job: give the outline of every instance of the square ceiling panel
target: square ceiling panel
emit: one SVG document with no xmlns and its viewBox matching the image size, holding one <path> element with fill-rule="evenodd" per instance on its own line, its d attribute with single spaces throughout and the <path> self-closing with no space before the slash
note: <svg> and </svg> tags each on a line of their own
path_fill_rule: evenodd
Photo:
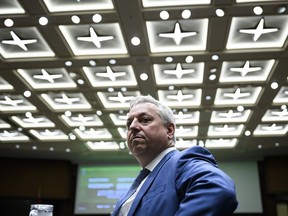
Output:
<svg viewBox="0 0 288 216">
<path fill-rule="evenodd" d="M 125 127 L 126 128 L 122 127 L 118 127 L 117 130 L 119 133 L 121 137 L 121 138 L 126 139 L 127 139 L 127 128 Z"/>
<path fill-rule="evenodd" d="M 27 141 L 31 139 L 26 135 L 19 131 L 15 130 L 0 130 L 0 143 L 1 141 L 4 142 L 13 142 L 18 141 L 16 142 L 23 141 Z"/>
<path fill-rule="evenodd" d="M 12 127 L 10 124 L 5 121 L 0 119 L 0 129 L 8 129 Z"/>
<path fill-rule="evenodd" d="M 119 113 L 110 113 L 109 115 L 114 124 L 114 125 L 119 126 L 126 126 L 127 120 L 127 113 L 121 112 Z"/>
<path fill-rule="evenodd" d="M 141 94 L 140 93 L 139 91 L 131 92 L 123 92 L 123 93 L 119 91 L 120 92 L 97 92 L 97 95 L 100 99 L 104 107 L 108 109 L 117 109 L 115 110 L 124 109 L 128 109 L 130 105 L 130 101 L 136 96 Z"/>
<path fill-rule="evenodd" d="M 64 92 L 60 93 L 45 93 L 41 94 L 41 98 L 45 104 L 47 104 L 52 110 L 59 111 L 74 110 L 72 111 L 83 110 L 90 110 L 91 106 L 83 94 L 79 93 L 67 93 Z"/>
<path fill-rule="evenodd" d="M 210 4 L 211 0 L 176 0 L 178 1 L 172 0 L 164 0 L 166 1 L 160 0 L 142 0 L 142 2 L 143 6 L 148 8 L 151 7 L 163 7 L 187 5 L 201 5 Z"/>
<path fill-rule="evenodd" d="M 159 90 L 158 93 L 159 100 L 165 103 L 166 105 L 171 107 L 172 108 L 179 108 L 192 107 L 196 107 L 200 106 L 201 102 L 201 89 L 185 89 L 181 90 Z"/>
<path fill-rule="evenodd" d="M 282 86 L 279 90 L 273 101 L 273 104 L 276 105 L 288 104 L 288 87 L 286 86 Z"/>
<path fill-rule="evenodd" d="M 137 82 L 136 80 L 134 71 L 132 66 L 130 65 L 126 65 L 124 66 L 120 66 L 92 67 L 84 67 L 82 68 L 88 80 L 92 86 L 96 88 L 99 87 L 116 87 L 121 86 L 119 87 L 125 86 L 129 87 L 130 86 L 137 86 Z"/>
<path fill-rule="evenodd" d="M 21 95 L 16 95 L 6 94 L 2 94 L 4 95 L 0 95 L 0 111 L 3 112 L 11 113 L 16 112 L 31 111 L 36 111 L 37 109 L 38 108 L 31 103 L 24 97 Z"/>
<path fill-rule="evenodd" d="M 191 124 L 195 124 L 199 123 L 200 117 L 200 112 L 198 111 L 191 111 L 187 110 L 183 111 L 182 110 L 180 111 L 175 111 L 174 114 L 176 125 L 182 125 Z"/>
<path fill-rule="evenodd" d="M 223 88 L 217 89 L 214 104 L 217 105 L 230 105 L 228 106 L 235 105 L 240 105 L 244 106 L 247 105 L 252 105 L 256 104 L 259 99 L 261 95 L 261 93 L 262 87 L 245 87 L 241 88 L 235 88 L 237 89 L 231 88 Z"/>
<path fill-rule="evenodd" d="M 192 126 L 184 125 L 186 126 L 180 125 L 176 128 L 175 134 L 177 138 L 193 138 L 197 137 L 198 133 L 199 127 L 195 125 L 193 126 Z"/>
<path fill-rule="evenodd" d="M 288 121 L 288 112 L 287 108 L 283 108 L 285 109 L 268 109 L 265 113 L 261 120 L 264 122 L 275 122 Z"/>
<path fill-rule="evenodd" d="M 45 4 L 50 12 L 59 12 L 75 11 L 73 12 L 81 11 L 102 10 L 113 9 L 114 7 L 113 2 L 110 0 L 96 0 L 98 1 L 92 0 L 87 0 L 83 1 L 75 0 L 77 1 L 65 0 L 60 1 L 58 0 L 43 0 Z"/>
<path fill-rule="evenodd" d="M 87 25 L 60 25 L 59 28 L 67 42 L 74 55 L 78 56 L 93 55 L 127 55 L 127 51 L 121 30 L 121 29 L 118 23 L 105 23 L 107 24 Z"/>
<path fill-rule="evenodd" d="M 275 60 L 266 60 L 250 61 L 248 60 L 244 62 L 230 62 L 224 61 L 222 65 L 220 79 L 219 77 L 219 82 L 222 83 L 246 83 L 252 82 L 250 83 L 262 82 L 262 83 L 266 81 L 268 77 L 272 72 L 272 68 L 275 64 Z"/>
<path fill-rule="evenodd" d="M 1 0 L 0 3 L 0 13 L 1 15 L 16 14 L 24 14 L 25 12 L 25 11 L 22 7 L 18 0 Z"/>
<path fill-rule="evenodd" d="M 25 116 L 21 115 L 22 116 L 12 116 L 11 119 L 14 122 L 18 125 L 23 128 L 48 128 L 55 127 L 55 124 L 45 116 L 43 116 L 33 115 L 32 113 L 28 112 L 27 112 Z"/>
<path fill-rule="evenodd" d="M 105 128 L 90 128 L 82 130 L 77 128 L 73 130 L 78 138 L 79 136 L 79 139 L 88 141 L 91 140 L 99 140 L 99 141 L 103 140 L 107 140 L 112 138 L 112 136 L 109 131 Z"/>
<path fill-rule="evenodd" d="M 225 124 L 223 125 L 210 125 L 208 129 L 208 133 L 207 133 L 209 137 L 221 137 L 219 138 L 226 137 L 236 137 L 240 136 L 243 132 L 244 128 L 244 124 L 237 124 L 239 125 L 233 124 Z"/>
<path fill-rule="evenodd" d="M 149 40 L 150 50 L 152 53 L 175 52 L 179 52 L 188 51 L 193 52 L 202 50 L 202 51 L 206 49 L 206 42 L 208 30 L 208 19 L 191 19 L 193 20 L 169 21 L 147 21 L 146 26 Z"/>
<path fill-rule="evenodd" d="M 28 131 L 39 140 L 44 141 L 68 141 L 69 139 L 69 137 L 62 131 L 58 129 L 50 129 L 38 130 L 32 129 Z"/>
<path fill-rule="evenodd" d="M 196 84 L 200 84 L 203 82 L 204 70 L 204 64 L 205 63 L 201 62 L 199 63 L 183 64 L 179 63 L 175 64 L 154 64 L 153 66 L 156 84 L 159 85 L 171 85 Z"/>
<path fill-rule="evenodd" d="M 245 3 L 249 2 L 253 3 L 258 2 L 256 3 L 267 2 L 271 2 L 282 1 L 280 0 L 236 0 L 237 3 Z"/>
<path fill-rule="evenodd" d="M 255 130 L 254 129 L 253 136 L 272 136 L 270 135 L 277 136 L 283 136 L 287 133 L 288 129 L 288 124 L 278 123 L 277 124 L 274 123 L 270 124 L 259 124 Z"/>
<path fill-rule="evenodd" d="M 225 139 L 221 138 L 219 139 L 207 139 L 205 142 L 205 146 L 208 148 L 213 149 L 218 148 L 216 149 L 221 148 L 219 149 L 224 148 L 235 148 L 238 143 L 239 140 L 235 138 L 229 139 Z"/>
<path fill-rule="evenodd" d="M 197 145 L 197 141 L 196 139 L 190 140 L 192 139 L 187 139 L 179 138 L 179 140 L 178 138 L 175 146 L 176 148 L 181 150 L 184 149 L 189 148 L 193 146 L 196 146 Z"/>
<path fill-rule="evenodd" d="M 12 90 L 15 88 L 4 79 L 0 76 L 0 90 L 3 91 L 7 91 Z"/>
<path fill-rule="evenodd" d="M 92 141 L 89 141 L 84 144 L 89 148 L 89 149 L 93 151 L 114 150 L 119 150 L 119 146 L 117 142 L 111 141 L 98 141 L 100 142 L 94 141 L 96 142 Z"/>
<path fill-rule="evenodd" d="M 285 42 L 287 37 L 288 31 L 288 15 L 278 15 L 280 16 L 248 17 L 234 17 L 232 20 L 228 39 L 226 47 L 228 50 L 233 49 L 239 49 L 272 48 L 283 48 Z"/>
<path fill-rule="evenodd" d="M 36 27 L 23 27 L 21 28 L 12 28 L 10 29 L 6 28 L 2 28 L 0 32 L 0 53 L 3 58 L 20 58 L 43 57 L 51 57 L 56 55 L 54 53 L 46 41 Z"/>
<path fill-rule="evenodd" d="M 70 115 L 61 115 L 60 117 L 68 126 L 73 127 L 85 127 L 102 126 L 103 124 L 103 123 L 99 117 L 95 114 L 72 114 Z"/>
<path fill-rule="evenodd" d="M 34 89 L 38 90 L 43 89 L 72 89 L 77 87 L 76 83 L 71 78 L 65 68 L 55 68 L 47 69 L 41 68 L 43 69 L 18 69 L 17 72 L 20 76 L 29 85 Z"/>
<path fill-rule="evenodd" d="M 248 121 L 252 113 L 252 111 L 248 109 L 241 111 L 230 109 L 228 110 L 216 110 L 212 111 L 210 122 L 213 123 L 244 123 Z"/>
</svg>

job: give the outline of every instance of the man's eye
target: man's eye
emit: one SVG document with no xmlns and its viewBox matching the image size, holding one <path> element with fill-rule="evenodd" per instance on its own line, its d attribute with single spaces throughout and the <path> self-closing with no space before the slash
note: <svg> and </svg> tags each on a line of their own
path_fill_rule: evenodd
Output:
<svg viewBox="0 0 288 216">
<path fill-rule="evenodd" d="M 126 126 L 128 129 L 131 124 L 131 122 L 126 122 Z"/>
<path fill-rule="evenodd" d="M 142 121 L 144 123 L 146 123 L 150 121 L 150 119 L 148 118 L 143 118 Z"/>
</svg>

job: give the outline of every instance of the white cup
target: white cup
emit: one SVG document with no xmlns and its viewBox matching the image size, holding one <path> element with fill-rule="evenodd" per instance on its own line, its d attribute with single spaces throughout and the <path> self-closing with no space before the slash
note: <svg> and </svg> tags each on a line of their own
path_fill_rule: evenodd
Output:
<svg viewBox="0 0 288 216">
<path fill-rule="evenodd" d="M 31 204 L 29 216 L 53 216 L 53 205 L 43 204 L 33 204 L 32 206 Z"/>
</svg>

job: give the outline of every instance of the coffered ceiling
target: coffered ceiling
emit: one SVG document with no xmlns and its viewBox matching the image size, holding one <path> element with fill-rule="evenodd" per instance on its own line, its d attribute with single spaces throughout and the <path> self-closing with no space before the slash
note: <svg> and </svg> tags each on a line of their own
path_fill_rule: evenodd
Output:
<svg viewBox="0 0 288 216">
<path fill-rule="evenodd" d="M 88 161 L 126 161 L 132 158 L 125 145 L 125 122 L 130 99 L 137 95 L 149 94 L 170 106 L 174 110 L 177 126 L 177 148 L 182 149 L 195 145 L 202 145 L 211 150 L 218 159 L 258 159 L 265 156 L 288 154 L 287 134 L 288 126 L 288 89 L 287 76 L 288 60 L 287 45 L 288 23 L 287 1 L 224 0 L 60 0 L 0 0 L 0 151 L 1 156 L 66 159 L 78 162 Z"/>
</svg>

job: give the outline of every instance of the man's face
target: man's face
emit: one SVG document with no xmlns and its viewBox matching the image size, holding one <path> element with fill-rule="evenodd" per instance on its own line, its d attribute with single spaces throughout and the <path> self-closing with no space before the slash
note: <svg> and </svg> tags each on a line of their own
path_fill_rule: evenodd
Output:
<svg viewBox="0 0 288 216">
<path fill-rule="evenodd" d="M 143 103 L 134 106 L 128 114 L 127 121 L 127 138 L 128 146 L 133 155 L 137 158 L 143 158 L 148 161 L 153 159 L 155 157 L 161 152 L 168 147 L 171 142 L 174 131 L 174 126 L 164 126 L 161 118 L 156 112 L 157 107 L 153 104 L 149 103 Z"/>
</svg>

